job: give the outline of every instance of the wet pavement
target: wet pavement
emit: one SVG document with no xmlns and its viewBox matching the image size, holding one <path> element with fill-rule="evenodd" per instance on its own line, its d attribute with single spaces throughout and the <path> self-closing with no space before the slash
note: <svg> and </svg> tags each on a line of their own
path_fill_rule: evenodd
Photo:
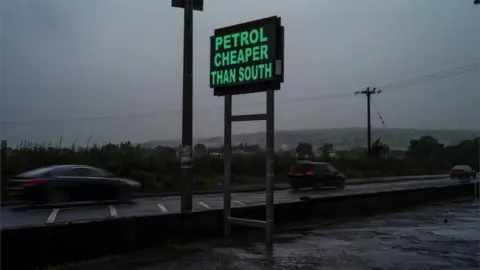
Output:
<svg viewBox="0 0 480 270">
<path fill-rule="evenodd" d="M 170 269 L 174 270 L 187 269 L 197 270 L 206 269 L 244 270 L 269 269 L 395 269 L 480 269 L 480 202 L 465 202 L 445 203 L 433 205 L 413 211 L 397 213 L 333 224 L 326 224 L 314 219 L 300 224 L 291 224 L 276 234 L 274 251 L 270 261 L 265 253 L 261 232 L 238 235 L 231 240 L 223 239 L 216 239 L 186 245 L 172 246 L 127 254 L 97 262 L 90 262 L 70 269 L 93 270 L 151 270 Z M 274 266 L 267 266 L 267 262 L 272 262 Z"/>
</svg>

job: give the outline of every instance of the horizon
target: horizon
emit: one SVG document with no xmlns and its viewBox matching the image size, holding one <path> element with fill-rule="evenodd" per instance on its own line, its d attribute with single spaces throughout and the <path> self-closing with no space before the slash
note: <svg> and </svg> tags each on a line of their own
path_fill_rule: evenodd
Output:
<svg viewBox="0 0 480 270">
<path fill-rule="evenodd" d="M 377 127 L 372 127 L 372 131 L 377 130 L 413 130 L 431 132 L 437 131 L 458 132 L 465 132 L 480 133 L 480 129 L 476 130 L 470 129 L 441 129 L 419 128 L 397 128 L 393 127 L 389 128 Z M 275 133 L 280 132 L 296 132 L 311 131 L 330 130 L 353 129 L 362 129 L 366 130 L 368 127 L 353 126 L 351 127 L 335 128 L 299 129 L 291 129 L 275 130 Z M 264 131 L 252 131 L 254 132 L 232 133 L 232 136 L 264 134 Z M 182 139 L 152 139 L 145 142 L 166 141 L 179 141 Z M 223 138 L 223 135 L 217 135 L 219 136 L 201 137 L 194 137 L 194 139 L 202 139 L 219 138 Z"/>
<path fill-rule="evenodd" d="M 458 132 L 473 133 L 474 137 L 480 136 L 480 130 L 464 129 L 439 129 L 417 128 L 396 128 L 394 127 L 390 128 L 372 127 L 372 132 L 377 131 L 394 130 L 405 131 L 410 130 L 430 132 L 451 132 L 453 133 Z M 174 142 L 176 143 L 181 141 L 181 138 L 174 139 L 156 139 L 148 140 L 141 142 L 136 142 L 127 140 L 116 142 L 112 142 L 104 141 L 100 143 L 96 142 L 93 140 L 86 139 L 84 144 L 97 145 L 115 144 L 115 145 L 123 143 L 129 142 L 135 145 L 153 143 L 161 143 Z M 61 142 L 62 144 L 69 145 L 75 145 L 83 148 L 80 138 L 70 143 L 63 142 L 63 136 L 59 136 L 58 140 L 51 140 L 47 141 L 37 142 L 27 140 L 23 140 L 16 145 L 20 145 L 25 143 L 35 145 L 40 145 L 48 143 L 51 144 L 56 145 Z M 365 130 L 368 128 L 357 126 L 351 126 L 353 127 L 335 128 L 327 128 L 286 130 L 275 130 L 275 133 L 282 132 L 304 132 L 330 130 L 336 130 L 359 129 Z M 255 131 L 253 132 L 248 132 L 232 134 L 232 136 L 253 135 L 261 135 L 265 133 L 261 131 Z M 198 140 L 218 139 L 223 139 L 222 135 L 217 136 L 203 137 L 194 137 L 195 145 Z M 8 146 L 11 147 L 11 144 Z"/>
</svg>

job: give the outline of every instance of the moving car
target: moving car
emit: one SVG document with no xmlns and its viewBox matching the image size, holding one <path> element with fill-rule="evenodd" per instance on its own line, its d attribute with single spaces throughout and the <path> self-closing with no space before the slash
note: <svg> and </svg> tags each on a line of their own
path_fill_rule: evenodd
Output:
<svg viewBox="0 0 480 270">
<path fill-rule="evenodd" d="M 81 165 L 58 165 L 54 166 L 44 167 L 25 172 L 10 178 L 8 192 L 13 196 L 27 201 L 53 203 L 57 203 L 71 201 L 98 200 L 128 199 L 132 193 L 140 188 L 140 183 L 132 180 L 119 178 L 111 173 L 101 169 L 89 166 Z"/>
<path fill-rule="evenodd" d="M 476 179 L 477 175 L 477 172 L 467 165 L 456 165 L 451 169 L 449 174 L 451 179 L 457 178 L 462 179 L 469 179 L 471 178 Z"/>
<path fill-rule="evenodd" d="M 336 187 L 342 189 L 345 187 L 346 179 L 345 175 L 341 173 L 335 168 L 331 165 L 327 163 L 322 162 L 300 161 L 292 166 L 288 174 L 289 184 L 292 190 L 296 190 L 300 188 L 308 187 L 316 189 L 320 189 L 323 187 Z"/>
</svg>

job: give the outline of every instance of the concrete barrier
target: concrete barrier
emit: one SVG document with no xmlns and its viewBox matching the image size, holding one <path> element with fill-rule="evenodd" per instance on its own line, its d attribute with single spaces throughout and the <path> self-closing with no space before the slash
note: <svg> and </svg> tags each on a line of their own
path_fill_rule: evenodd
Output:
<svg viewBox="0 0 480 270">
<path fill-rule="evenodd" d="M 16 229 L 2 229 L 1 236 L 1 246 L 2 269 L 29 269 L 35 266 L 43 266 L 71 261 L 79 261 L 116 253 L 139 249 L 154 245 L 211 237 L 222 236 L 222 210 L 210 210 L 188 214 L 176 214 L 118 218 L 101 221 L 95 221 L 22 228 Z M 386 192 L 380 192 L 357 195 L 347 195 L 309 199 L 302 201 L 275 204 L 275 220 L 277 224 L 309 218 L 320 217 L 324 219 L 329 219 L 370 215 L 384 212 L 401 210 L 426 203 L 463 197 L 474 197 L 477 193 L 473 184 L 468 184 L 428 188 L 409 189 Z M 254 206 L 232 209 L 232 216 L 244 218 L 265 219 L 265 206 Z M 233 232 L 238 233 L 249 228 L 234 226 Z"/>
</svg>

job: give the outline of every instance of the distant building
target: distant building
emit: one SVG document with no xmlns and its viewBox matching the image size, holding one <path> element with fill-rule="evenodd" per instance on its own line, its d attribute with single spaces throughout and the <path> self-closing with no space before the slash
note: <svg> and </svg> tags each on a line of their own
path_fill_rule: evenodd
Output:
<svg viewBox="0 0 480 270">
<path fill-rule="evenodd" d="M 338 158 L 339 157 L 336 151 L 332 151 L 329 153 L 329 157 L 332 158 Z"/>
<path fill-rule="evenodd" d="M 282 144 L 278 150 L 278 152 L 290 152 L 291 150 L 292 149 L 288 146 L 290 145 L 284 144 Z"/>
</svg>

